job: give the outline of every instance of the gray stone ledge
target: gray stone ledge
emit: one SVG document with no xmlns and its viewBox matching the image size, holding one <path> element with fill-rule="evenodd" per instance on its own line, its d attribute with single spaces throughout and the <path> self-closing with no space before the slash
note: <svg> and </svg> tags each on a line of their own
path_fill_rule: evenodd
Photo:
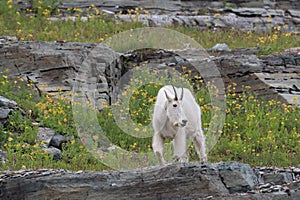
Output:
<svg viewBox="0 0 300 200">
<path fill-rule="evenodd" d="M 124 171 L 84 172 L 83 171 L 73 172 L 65 170 L 59 170 L 43 169 L 32 171 L 28 170 L 14 171 L 3 171 L 0 175 L 0 196 L 2 200 L 11 199 L 103 199 L 232 199 L 279 199 L 279 198 L 295 200 L 300 197 L 300 184 L 298 176 L 297 168 L 269 168 L 268 172 L 265 168 L 261 168 L 257 167 L 253 169 L 247 164 L 235 162 L 224 162 L 215 164 L 187 163 L 174 163 L 163 166 L 154 166 L 148 168 Z M 273 183 L 274 179 L 283 181 L 280 186 Z M 258 176 L 264 176 L 269 178 L 263 179 L 263 182 L 258 182 Z M 284 176 L 277 176 L 279 171 Z"/>
</svg>

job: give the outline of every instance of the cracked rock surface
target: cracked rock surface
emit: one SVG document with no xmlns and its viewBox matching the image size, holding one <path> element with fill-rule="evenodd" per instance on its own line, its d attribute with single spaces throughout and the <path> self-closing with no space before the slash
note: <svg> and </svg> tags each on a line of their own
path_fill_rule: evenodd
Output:
<svg viewBox="0 0 300 200">
<path fill-rule="evenodd" d="M 42 169 L 34 171 L 25 170 L 17 171 L 3 171 L 0 175 L 0 196 L 2 200 L 11 199 L 263 199 L 291 199 L 295 200 L 300 198 L 300 191 L 299 168 L 271 168 L 261 167 L 251 168 L 248 164 L 244 164 L 236 162 L 222 162 L 213 164 L 189 163 L 174 163 L 164 166 L 155 166 L 143 169 L 124 171 L 84 172 L 83 171 L 73 172 L 65 170 L 52 170 Z M 276 174 L 284 174 L 279 179 Z"/>
<path fill-rule="evenodd" d="M 137 20 L 149 26 L 160 26 L 181 25 L 190 27 L 194 27 L 200 30 L 207 29 L 229 29 L 233 28 L 237 30 L 248 31 L 267 31 L 276 26 L 284 27 L 288 31 L 296 31 L 300 32 L 300 14 L 299 9 L 300 5 L 300 1 L 294 0 L 278 0 L 274 1 L 270 0 L 249 1 L 241 0 L 225 0 L 227 1 L 215 0 L 211 1 L 207 0 L 187 0 L 183 1 L 177 0 L 141 0 L 137 1 L 117 0 L 106 0 L 102 1 L 88 0 L 63 0 L 55 5 L 64 13 L 69 13 L 68 8 L 82 8 L 83 12 L 82 20 L 87 20 L 88 9 L 92 4 L 98 9 L 117 20 L 120 19 L 127 21 L 131 21 L 135 16 L 126 15 L 130 9 L 134 9 L 140 6 L 152 14 L 144 14 L 140 13 Z M 24 10 L 32 6 L 32 1 L 27 0 L 23 1 L 18 1 L 18 6 Z M 122 11 L 123 15 L 117 15 Z"/>
<path fill-rule="evenodd" d="M 121 77 L 132 68 L 129 63 L 137 65 L 147 61 L 147 66 L 159 68 L 159 66 L 181 68 L 182 64 L 192 70 L 195 69 L 191 63 L 198 63 L 201 71 L 205 70 L 207 62 L 209 62 L 217 67 L 226 85 L 233 83 L 238 84 L 237 91 L 241 93 L 242 85 L 247 85 L 251 86 L 251 90 L 262 96 L 272 99 L 277 99 L 286 103 L 299 105 L 300 101 L 294 101 L 300 98 L 300 48 L 289 49 L 282 53 L 276 55 L 258 56 L 254 55 L 259 49 L 234 49 L 230 51 L 219 51 L 207 50 L 207 57 L 199 56 L 199 51 L 194 49 L 167 51 L 162 50 L 150 51 L 146 54 L 142 52 L 129 52 L 126 54 L 115 52 L 102 44 L 79 43 L 39 42 L 12 42 L 9 39 L 0 41 L 0 71 L 10 68 L 9 74 L 11 78 L 20 76 L 29 81 L 33 82 L 37 90 L 50 94 L 56 95 L 62 92 L 65 96 L 72 95 L 72 87 L 75 81 L 81 84 L 83 92 L 88 96 L 93 96 L 97 104 L 101 108 L 103 101 L 110 103 L 113 92 L 116 91 L 116 85 Z M 177 58 L 179 53 L 181 56 L 180 60 Z M 91 94 L 88 93 L 92 91 L 96 91 Z M 7 115 L 3 111 L 3 115 Z"/>
</svg>

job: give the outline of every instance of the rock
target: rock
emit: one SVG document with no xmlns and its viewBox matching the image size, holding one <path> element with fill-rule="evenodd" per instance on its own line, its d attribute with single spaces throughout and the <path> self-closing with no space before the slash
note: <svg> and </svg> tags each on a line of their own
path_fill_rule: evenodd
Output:
<svg viewBox="0 0 300 200">
<path fill-rule="evenodd" d="M 151 1 L 143 0 L 136 1 L 122 0 L 106 0 L 102 1 L 90 0 L 86 1 L 76 0 L 63 0 L 59 2 L 61 3 L 55 5 L 63 11 L 61 12 L 66 12 L 68 7 L 77 8 L 81 8 L 84 10 L 92 4 L 99 9 L 117 13 L 120 11 L 127 12 L 128 9 L 134 9 L 137 7 L 141 7 L 146 9 L 154 14 L 161 13 L 202 13 L 206 11 L 210 8 L 218 9 L 226 7 L 227 8 L 240 8 L 245 7 L 255 9 L 255 8 L 278 9 L 291 9 L 298 10 L 300 6 L 299 1 L 295 0 L 279 0 L 273 1 L 267 0 L 261 1 L 249 0 L 251 1 L 239 0 L 226 0 L 225 2 L 221 0 L 213 0 L 215 1 L 205 0 L 198 1 L 192 0 L 178 1 L 166 0 L 162 1 L 162 0 Z M 32 1 L 28 0 L 24 0 L 22 1 L 14 1 L 21 9 L 32 8 Z"/>
<path fill-rule="evenodd" d="M 63 152 L 59 149 L 51 146 L 52 147 L 42 147 L 43 150 L 47 151 L 48 154 L 53 156 L 53 160 L 57 160 L 61 159 L 62 153 Z"/>
<path fill-rule="evenodd" d="M 88 9 L 92 4 L 99 10 L 106 14 L 107 16 L 114 17 L 117 21 L 121 20 L 132 22 L 135 17 L 138 21 L 152 27 L 157 26 L 165 26 L 181 25 L 190 27 L 194 27 L 200 30 L 207 29 L 232 29 L 244 31 L 261 31 L 268 32 L 274 27 L 286 27 L 288 31 L 296 31 L 300 32 L 300 18 L 299 9 L 300 5 L 299 1 L 290 0 L 288 1 L 278 1 L 274 2 L 268 1 L 235 1 L 199 1 L 192 0 L 184 1 L 174 1 L 170 0 L 162 1 L 148 1 L 144 0 L 138 1 L 124 1 L 120 0 L 106 1 L 80 1 L 62 0 L 61 3 L 56 5 L 64 15 L 70 15 L 68 8 L 80 8 L 84 11 L 80 14 L 82 21 L 86 21 L 89 13 L 92 9 Z M 138 17 L 134 13 L 128 16 L 128 10 L 134 10 L 138 7 L 143 8 L 152 14 L 144 14 L 140 9 Z M 24 3 L 22 0 L 22 4 L 18 4 L 20 9 L 32 8 L 32 0 Z M 52 17 L 50 19 L 55 21 L 60 20 L 75 20 L 75 16 L 58 18 Z M 126 13 L 120 16 L 119 12 Z"/>
<path fill-rule="evenodd" d="M 52 136 L 51 141 L 50 140 L 49 146 L 56 147 L 54 148 L 62 149 L 62 144 L 67 142 L 68 141 L 66 137 L 62 135 L 58 134 L 54 134 L 56 135 Z"/>
<path fill-rule="evenodd" d="M 7 155 L 6 151 L 4 151 L 0 149 L 0 162 L 3 164 L 5 164 Z M 1 134 L 3 134 L 2 132 Z"/>
<path fill-rule="evenodd" d="M 13 110 L 9 109 L 5 109 L 0 107 L 0 121 L 2 119 L 6 119 L 11 111 Z"/>
<path fill-rule="evenodd" d="M 222 181 L 227 189 L 229 190 L 229 193 L 241 193 L 249 191 L 254 189 L 254 188 L 258 183 L 257 179 L 253 171 L 250 167 L 249 165 L 242 164 L 234 162 L 225 162 L 223 163 L 219 163 L 217 167 L 219 171 Z"/>
<path fill-rule="evenodd" d="M 268 182 L 269 183 L 264 184 L 259 186 L 259 190 L 260 189 L 270 188 L 272 185 L 272 184 Z"/>
<path fill-rule="evenodd" d="M 287 185 L 290 190 L 295 190 L 299 188 L 300 188 L 300 181 L 294 181 L 292 182 Z"/>
<path fill-rule="evenodd" d="M 0 44 L 6 42 L 17 42 L 18 41 L 17 37 L 13 36 L 0 36 Z"/>
<path fill-rule="evenodd" d="M 39 126 L 37 135 L 40 140 L 45 144 L 46 144 L 47 147 L 49 147 L 50 142 L 51 142 L 54 135 L 55 135 L 55 131 L 49 128 L 40 127 Z"/>
<path fill-rule="evenodd" d="M 281 184 L 285 184 L 290 182 L 293 181 L 292 174 L 290 173 L 279 173 L 275 174 L 267 173 L 269 174 L 264 174 L 263 177 L 265 183 L 272 183 L 280 185 Z"/>
<path fill-rule="evenodd" d="M 17 103 L 14 101 L 8 99 L 2 96 L 0 96 L 0 107 L 5 108 L 15 108 L 17 107 Z"/>
<path fill-rule="evenodd" d="M 6 122 L 7 119 L 9 115 L 14 109 L 18 108 L 16 102 L 8 99 L 2 96 L 0 96 L 0 127 L 3 127 Z"/>
<path fill-rule="evenodd" d="M 290 53 L 296 54 L 300 55 L 300 47 L 293 47 L 295 48 L 286 49 L 285 52 Z"/>
<path fill-rule="evenodd" d="M 271 200 L 276 199 L 286 199 L 297 200 L 300 196 L 300 185 L 295 182 L 285 185 L 266 184 L 263 188 L 259 188 L 257 184 L 257 178 L 253 173 L 249 165 L 235 162 L 213 164 L 187 163 L 174 163 L 164 166 L 157 166 L 141 169 L 121 171 L 113 171 L 95 172 L 81 171 L 75 172 L 59 169 L 55 170 L 49 169 L 44 169 L 32 171 L 28 170 L 12 171 L 4 171 L 0 173 L 0 196 L 2 200 L 27 199 L 125 199 L 183 199 L 187 200 L 192 199 L 198 199 L 237 200 L 242 199 L 246 200 L 261 199 Z M 250 189 L 251 186 L 253 191 L 245 192 L 246 188 Z M 265 170 L 256 169 L 263 172 Z M 286 169 L 279 169 L 283 171 Z M 259 190 L 264 189 L 264 191 Z"/>
<path fill-rule="evenodd" d="M 87 94 L 88 96 L 92 95 L 97 102 L 105 101 L 109 103 L 111 94 L 113 90 L 113 84 L 122 76 L 121 72 L 125 71 L 119 63 L 118 58 L 121 54 L 112 51 L 107 46 L 102 44 L 76 43 L 42 42 L 5 42 L 0 47 L 0 71 L 4 71 L 5 66 L 9 68 L 10 79 L 16 78 L 20 76 L 26 80 L 30 80 L 34 82 L 35 86 L 39 91 L 46 92 L 53 96 L 57 96 L 64 92 L 63 96 L 70 96 L 75 78 L 81 88 L 80 92 L 84 92 L 88 93 L 88 90 L 97 89 L 93 94 Z M 74 88 L 73 92 L 78 92 Z"/>
<path fill-rule="evenodd" d="M 291 15 L 289 16 L 300 18 L 300 11 L 298 10 L 289 9 L 287 12 L 289 14 Z"/>
<path fill-rule="evenodd" d="M 207 52 L 208 54 L 203 56 L 198 50 L 193 49 L 169 51 L 164 51 L 160 50 L 156 52 L 150 52 L 142 55 L 138 52 L 132 52 L 131 54 L 127 54 L 125 59 L 123 61 L 124 63 L 128 62 L 136 64 L 148 61 L 147 65 L 154 68 L 158 66 L 168 66 L 175 67 L 179 72 L 182 65 L 187 66 L 188 70 L 192 70 L 192 74 L 198 74 L 191 63 L 201 63 L 196 65 L 202 73 L 206 70 L 207 64 L 202 64 L 206 59 L 214 63 L 221 74 L 226 86 L 233 83 L 237 83 L 236 90 L 237 93 L 241 93 L 243 89 L 243 86 L 250 86 L 250 90 L 268 99 L 277 99 L 285 103 L 299 105 L 300 100 L 296 101 L 294 99 L 300 99 L 299 89 L 300 81 L 299 75 L 300 69 L 297 65 L 299 57 L 298 53 L 294 50 L 275 55 L 263 56 L 252 55 L 259 49 L 246 49 L 234 49 L 230 52 L 226 51 L 215 52 L 211 50 Z M 180 64 L 175 60 L 178 60 L 175 55 L 180 55 L 182 56 Z"/>
<path fill-rule="evenodd" d="M 162 50 L 146 52 L 142 54 L 138 52 L 131 52 L 123 55 L 112 51 L 104 45 L 100 45 L 81 43 L 58 43 L 24 42 L 11 43 L 7 42 L 0 49 L 0 71 L 2 66 L 11 66 L 10 71 L 11 78 L 16 77 L 20 75 L 34 81 L 36 87 L 41 91 L 54 95 L 58 95 L 62 91 L 65 96 L 72 95 L 72 88 L 75 78 L 80 87 L 73 90 L 74 94 L 78 92 L 85 93 L 85 95 L 94 99 L 100 109 L 104 107 L 101 102 L 111 102 L 112 92 L 117 91 L 116 84 L 118 81 L 131 67 L 128 63 L 139 65 L 140 63 L 148 61 L 148 66 L 153 68 L 158 66 L 164 68 L 166 66 L 180 69 L 182 65 L 188 66 L 188 68 L 195 71 L 192 62 L 204 63 L 209 60 L 209 62 L 214 63 L 221 74 L 226 86 L 233 83 L 237 84 L 236 93 L 242 92 L 242 86 L 250 86 L 252 91 L 269 99 L 278 99 L 285 103 L 298 105 L 300 101 L 294 101 L 300 98 L 300 84 L 298 63 L 300 62 L 298 51 L 294 49 L 275 55 L 261 56 L 254 55 L 259 49 L 238 49 L 214 51 L 210 50 L 199 55 L 198 50 L 193 49 L 166 51 Z M 106 60 L 111 57 L 116 58 L 114 63 L 113 61 L 110 66 Z M 205 71 L 206 63 L 199 66 L 201 71 Z M 184 57 L 180 58 L 177 53 Z"/>
<path fill-rule="evenodd" d="M 228 46 L 228 45 L 224 43 L 222 44 L 217 44 L 210 49 L 208 50 L 213 51 L 231 51 L 231 50 Z"/>
<path fill-rule="evenodd" d="M 201 30 L 213 29 L 215 30 L 222 29 L 226 30 L 231 29 L 242 31 L 269 32 L 272 28 L 277 27 L 281 27 L 281 29 L 287 32 L 300 31 L 300 18 L 297 17 L 285 16 L 283 10 L 255 9 L 243 8 L 238 9 L 222 9 L 214 10 L 213 13 L 223 13 L 221 14 L 213 15 L 210 13 L 198 15 L 190 15 L 180 14 L 176 15 L 172 14 L 161 14 L 157 15 L 139 14 L 138 16 L 132 15 L 116 15 L 116 20 L 122 19 L 123 21 L 130 22 L 135 18 L 140 22 L 148 26 L 154 27 L 158 26 L 162 27 L 175 26 L 182 25 L 180 26 L 192 27 Z M 272 16 L 271 21 L 269 16 Z"/>
<path fill-rule="evenodd" d="M 296 174 L 300 174 L 300 168 L 295 167 L 293 170 L 294 173 Z"/>
</svg>

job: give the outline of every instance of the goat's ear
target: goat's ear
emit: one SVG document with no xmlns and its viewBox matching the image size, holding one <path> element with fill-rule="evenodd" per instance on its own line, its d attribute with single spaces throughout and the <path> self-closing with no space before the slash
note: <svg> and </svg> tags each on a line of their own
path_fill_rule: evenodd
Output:
<svg viewBox="0 0 300 200">
<path fill-rule="evenodd" d="M 168 95 L 166 91 L 164 90 L 166 97 L 169 102 L 173 100 L 168 96 Z"/>
</svg>

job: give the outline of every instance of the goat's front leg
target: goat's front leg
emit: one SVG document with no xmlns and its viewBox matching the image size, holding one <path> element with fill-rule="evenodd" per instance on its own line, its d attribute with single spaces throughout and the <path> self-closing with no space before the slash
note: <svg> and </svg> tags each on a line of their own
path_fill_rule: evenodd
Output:
<svg viewBox="0 0 300 200">
<path fill-rule="evenodd" d="M 188 161 L 187 148 L 187 139 L 184 131 L 183 130 L 179 130 L 175 137 L 173 141 L 174 152 L 174 156 L 173 160 L 176 162 L 177 161 L 182 162 L 186 162 Z"/>
<path fill-rule="evenodd" d="M 158 156 L 160 164 L 161 165 L 165 165 L 167 163 L 164 159 L 163 156 L 164 140 L 162 136 L 158 133 L 155 133 L 152 140 L 152 146 L 154 154 Z"/>
<path fill-rule="evenodd" d="M 201 161 L 202 162 L 206 162 L 208 161 L 206 153 L 206 150 L 205 139 L 204 135 L 202 131 L 198 131 L 200 132 L 196 133 L 195 137 L 193 139 L 194 146 L 197 153 Z"/>
</svg>

